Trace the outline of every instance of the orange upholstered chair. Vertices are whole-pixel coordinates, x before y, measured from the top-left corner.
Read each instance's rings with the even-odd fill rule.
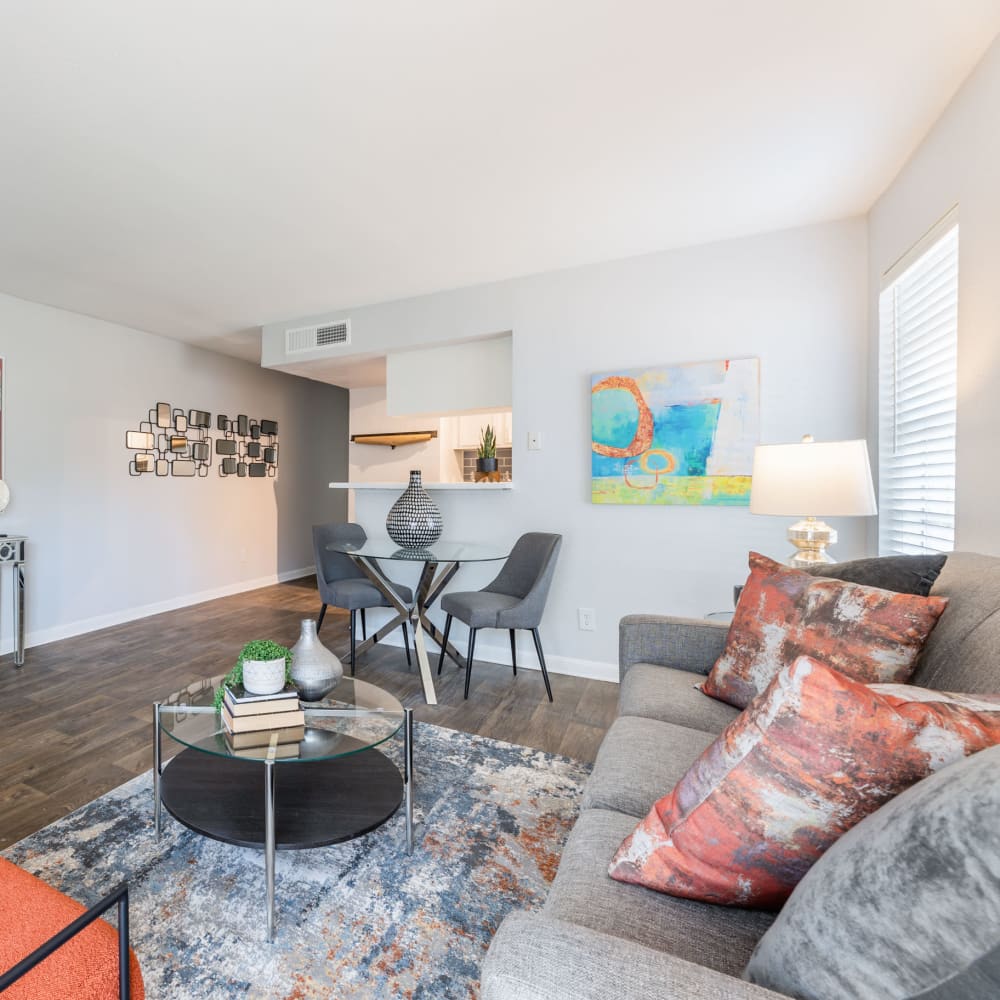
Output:
[[[2,1000],[112,1000],[120,996],[119,955],[119,935],[105,920],[95,919],[33,968],[26,972],[0,993]],[[15,966],[87,912],[85,907],[4,859],[0,858],[0,979]],[[129,950],[130,1000],[144,1000],[144,986],[135,954]]]

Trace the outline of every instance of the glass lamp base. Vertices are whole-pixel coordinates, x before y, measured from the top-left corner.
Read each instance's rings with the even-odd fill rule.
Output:
[[[818,566],[832,564],[836,561],[826,551],[828,545],[835,544],[838,538],[836,530],[814,517],[807,517],[791,525],[788,531],[789,541],[795,546],[795,550],[788,559],[788,565],[802,569],[806,569]]]

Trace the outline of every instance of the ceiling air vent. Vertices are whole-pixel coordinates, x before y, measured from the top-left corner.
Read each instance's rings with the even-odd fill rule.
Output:
[[[291,354],[350,344],[350,320],[338,322],[286,330],[286,354]]]

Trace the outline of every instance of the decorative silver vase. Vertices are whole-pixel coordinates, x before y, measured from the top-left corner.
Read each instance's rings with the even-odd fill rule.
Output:
[[[308,702],[318,702],[338,684],[343,676],[343,669],[339,658],[322,644],[317,636],[316,621],[312,619],[303,619],[301,623],[301,631],[299,639],[292,648],[291,678],[302,700]]]
[[[420,549],[433,545],[441,535],[443,528],[443,519],[439,509],[422,486],[421,470],[411,470],[409,485],[390,510],[386,520],[386,527],[389,537],[404,549]]]

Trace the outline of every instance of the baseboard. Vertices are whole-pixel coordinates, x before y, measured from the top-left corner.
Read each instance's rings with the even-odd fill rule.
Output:
[[[313,575],[316,571],[312,566],[282,572],[250,580],[246,580],[191,594],[181,595],[155,603],[123,609],[107,614],[35,631],[29,631],[26,635],[25,645],[29,648],[107,628],[166,612],[217,599]],[[4,643],[2,652],[5,656],[13,651],[13,640],[10,636]]]
[[[546,667],[550,673],[618,683],[619,671],[618,664],[559,655],[546,652]],[[509,642],[494,642],[483,641],[484,633],[480,632],[477,637],[475,659],[509,665],[511,653]],[[535,651],[529,635],[528,644],[523,649],[520,640],[518,646],[518,670],[524,669],[540,671]],[[426,642],[432,669],[436,676],[439,646],[427,637]],[[402,649],[403,642],[401,630],[397,630],[380,641],[380,645],[384,644],[396,646]],[[445,668],[449,670],[447,663],[451,663],[451,669],[455,669],[454,663],[447,659]],[[460,651],[464,654],[464,647],[459,647]],[[412,643],[412,632],[409,637]]]

